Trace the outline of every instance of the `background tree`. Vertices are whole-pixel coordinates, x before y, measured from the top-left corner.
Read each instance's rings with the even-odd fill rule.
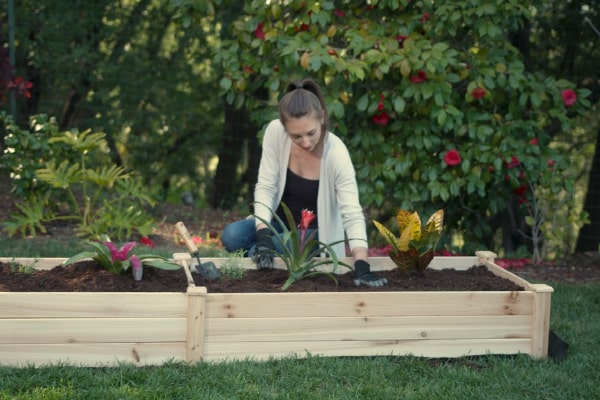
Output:
[[[586,154],[585,162],[573,171],[580,183],[583,207],[589,216],[589,223],[583,226],[579,233],[575,250],[579,252],[588,251],[598,251],[600,242],[600,186],[597,182],[600,175],[600,118],[597,111],[600,98],[600,80],[598,74],[598,60],[600,60],[600,21],[597,1],[545,1],[538,4],[538,15],[533,21],[531,33],[532,51],[531,63],[532,69],[545,71],[550,74],[571,80],[579,86],[588,88],[590,92],[589,100],[593,106],[585,118],[581,122],[579,131],[567,136],[556,134],[556,138],[565,144],[565,152],[572,154]]]
[[[56,116],[61,129],[80,127],[106,132],[114,163],[140,172],[149,190],[165,198],[174,198],[183,190],[210,190],[210,176],[203,170],[208,166],[222,129],[223,113],[215,94],[217,90],[210,66],[210,50],[215,38],[212,16],[206,15],[185,29],[174,18],[177,12],[161,0],[144,0],[123,2],[111,0],[66,2],[59,0],[37,1],[23,0],[16,3],[17,49],[17,64],[33,83],[32,98],[20,104],[19,123],[25,127],[29,116],[40,113]]]

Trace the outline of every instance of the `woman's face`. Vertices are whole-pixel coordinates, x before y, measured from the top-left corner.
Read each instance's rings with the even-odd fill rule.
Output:
[[[313,152],[318,147],[322,134],[321,130],[322,122],[320,118],[316,118],[311,115],[307,115],[300,118],[291,118],[286,121],[285,128],[288,135],[294,144],[303,150],[309,152]]]

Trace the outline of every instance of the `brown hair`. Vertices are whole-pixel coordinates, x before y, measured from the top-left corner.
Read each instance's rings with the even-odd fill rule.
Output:
[[[285,95],[280,100],[278,109],[279,113],[279,118],[284,127],[288,119],[295,118],[300,118],[315,113],[316,117],[324,119],[321,126],[323,139],[327,132],[328,126],[326,107],[320,86],[313,80],[309,78],[295,81],[288,84]]]

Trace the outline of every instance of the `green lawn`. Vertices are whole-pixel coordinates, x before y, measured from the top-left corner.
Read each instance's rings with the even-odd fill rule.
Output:
[[[583,285],[556,284],[552,302],[551,328],[571,345],[567,357],[562,363],[545,360],[533,360],[526,356],[490,356],[443,360],[431,360],[409,357],[330,358],[310,357],[303,359],[290,358],[263,362],[244,361],[224,363],[203,363],[193,366],[177,363],[156,367],[137,367],[128,365],[112,368],[80,368],[64,365],[49,367],[0,368],[0,399],[355,399],[586,399],[600,399],[600,283]]]

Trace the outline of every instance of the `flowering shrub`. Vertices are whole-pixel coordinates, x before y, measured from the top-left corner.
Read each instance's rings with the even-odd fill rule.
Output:
[[[423,272],[427,267],[433,258],[435,248],[440,237],[443,227],[443,217],[444,213],[442,208],[431,215],[423,229],[421,227],[421,221],[417,212],[411,212],[400,209],[397,215],[397,224],[401,235],[397,238],[393,233],[380,223],[376,221],[373,221],[376,227],[386,240],[391,247],[388,251],[388,255],[392,259],[399,269],[405,272],[415,269],[419,272]]]
[[[69,265],[85,259],[92,259],[108,271],[115,274],[120,274],[125,272],[131,267],[133,276],[135,280],[142,280],[143,265],[168,270],[175,270],[182,267],[178,264],[170,261],[164,257],[150,254],[132,254],[132,249],[138,244],[135,242],[128,242],[118,248],[108,237],[104,237],[104,241],[88,241],[88,244],[94,248],[94,251],[84,251],[73,256],[64,262],[65,265]]]
[[[279,243],[282,250],[281,254],[273,250],[274,255],[280,257],[285,264],[288,272],[288,277],[281,290],[285,290],[297,281],[312,276],[321,275],[325,275],[329,277],[337,284],[335,272],[340,264],[351,269],[350,266],[340,261],[331,246],[344,241],[327,244],[314,239],[318,231],[314,231],[307,237],[307,231],[310,224],[315,217],[314,212],[307,210],[303,210],[300,222],[297,226],[288,207],[282,202],[282,207],[286,217],[287,225],[281,219],[277,214],[272,212],[274,218],[283,230],[282,232],[273,236],[275,240]],[[329,264],[333,266],[333,272],[319,271],[315,268]],[[272,232],[277,232],[273,225],[260,217],[255,217],[267,225]],[[319,257],[323,253],[327,253],[327,257]],[[288,226],[297,228],[287,229]]]
[[[278,94],[293,77],[310,76],[324,83],[324,92],[333,131],[346,140],[350,153],[360,161],[356,163],[361,199],[375,218],[389,212],[389,204],[400,204],[403,209],[436,209],[443,203],[447,214],[446,226],[462,234],[465,242],[477,247],[488,244],[497,227],[489,221],[498,221],[514,202],[513,189],[520,186],[516,169],[507,170],[503,160],[515,156],[523,163],[535,185],[542,186],[537,173],[543,169],[538,160],[554,159],[559,170],[565,166],[557,160],[564,157],[552,142],[556,128],[568,133],[574,117],[584,114],[589,106],[589,92],[565,80],[526,70],[521,52],[509,43],[506,32],[519,30],[519,24],[529,19],[531,10],[514,2],[471,2],[464,0],[434,2],[382,0],[361,5],[357,2],[302,0],[269,3],[253,0],[247,2],[239,18],[231,23],[230,40],[224,41],[213,59],[222,66],[221,94],[231,104],[245,107],[260,126],[273,117],[273,105],[255,94],[255,90]],[[553,196],[557,205],[575,178],[568,175]],[[526,143],[537,137],[541,144],[534,150]],[[461,157],[443,158],[449,149],[454,149]],[[301,24],[306,28],[299,32],[294,28]],[[252,75],[243,68],[252,65]]]

